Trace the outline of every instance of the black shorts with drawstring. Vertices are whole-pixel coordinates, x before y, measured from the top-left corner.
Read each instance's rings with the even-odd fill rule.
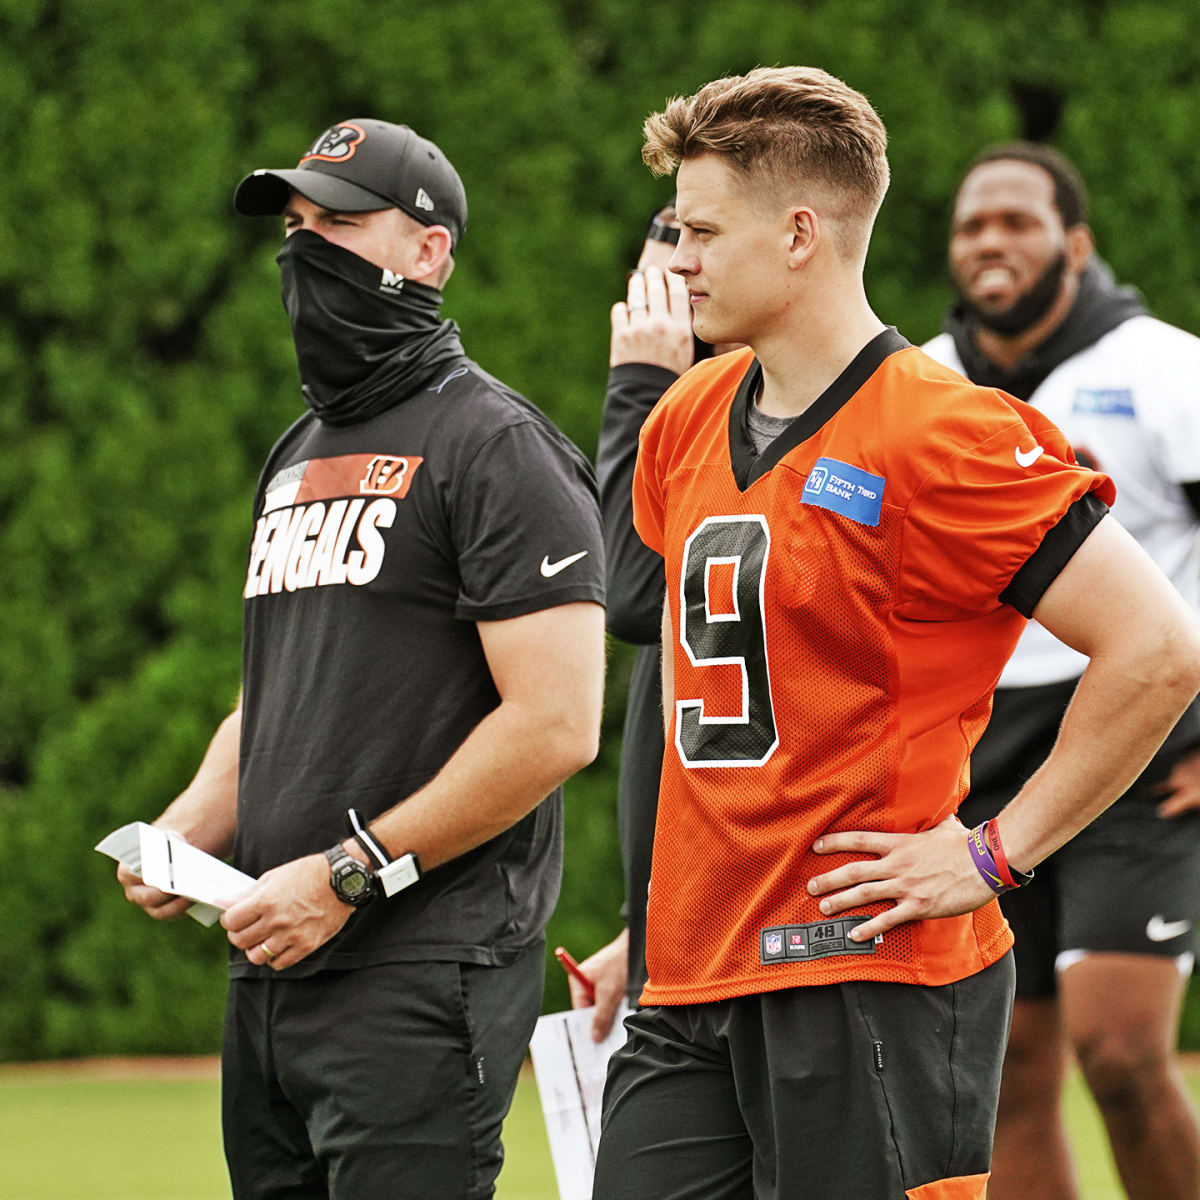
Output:
[[[905,1200],[975,1200],[983,1197],[989,1170],[1001,1068],[1009,1027],[1013,989],[1012,955],[1008,955],[974,976],[940,987],[866,981],[790,989],[702,1004],[648,1007],[626,1018],[628,1041],[610,1060],[593,1200]]]
[[[505,968],[436,961],[388,963],[351,970],[326,970],[307,977],[237,978],[229,986],[222,1064],[222,1106],[225,1148],[235,1200],[363,1200],[368,1197],[419,1197],[423,1200],[482,1200],[491,1196],[502,1161],[500,1134],[539,1010],[544,972],[544,945],[539,940]]]

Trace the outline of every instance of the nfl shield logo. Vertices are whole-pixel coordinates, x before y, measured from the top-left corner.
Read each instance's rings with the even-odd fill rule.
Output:
[[[765,935],[765,952],[770,955],[781,954],[783,947],[783,938],[781,933],[769,933]]]

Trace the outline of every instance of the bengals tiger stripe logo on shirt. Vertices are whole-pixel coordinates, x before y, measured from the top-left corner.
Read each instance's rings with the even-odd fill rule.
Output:
[[[387,547],[380,530],[393,526],[397,501],[406,498],[423,457],[366,453],[302,461],[279,472],[266,487],[262,513],[256,524],[243,594],[245,598],[338,584],[364,585],[376,578],[382,568]]]

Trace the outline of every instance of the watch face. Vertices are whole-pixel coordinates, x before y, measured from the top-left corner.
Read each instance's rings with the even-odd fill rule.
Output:
[[[366,904],[374,898],[376,885],[373,872],[337,845],[324,852],[331,866],[330,885],[340,900],[356,907]]]
[[[369,890],[370,885],[366,873],[359,869],[346,872],[342,877],[340,881],[342,888],[348,896],[357,897]]]

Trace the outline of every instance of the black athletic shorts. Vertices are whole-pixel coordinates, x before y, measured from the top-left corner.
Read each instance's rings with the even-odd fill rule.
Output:
[[[1200,812],[1168,819],[1158,816],[1155,786],[1165,780],[1179,757],[1193,747],[1180,729],[1168,741],[1127,792],[1079,834],[1038,866],[1032,883],[999,899],[1016,939],[1017,995],[1030,997],[1050,995],[1056,991],[1056,973],[1086,953],[1107,952],[1155,955],[1177,959],[1183,972],[1190,972],[1200,911]],[[971,759],[971,791],[958,814],[969,828],[996,815],[1047,758],[1077,681],[1035,687],[998,689],[991,720]]]
[[[392,1197],[431,1200],[477,1200],[491,1196],[502,1161],[500,1132],[539,1010],[544,972],[544,946],[540,941],[506,968],[451,962],[394,963],[351,970],[327,970],[305,978],[233,979],[229,990],[222,1064],[222,1097],[225,1149],[235,1200],[358,1200]]]
[[[649,1007],[627,1017],[628,1042],[610,1059],[593,1200],[936,1200],[982,1200],[989,1171],[1001,1067],[1008,1032],[1014,984],[1011,954],[978,974],[942,987],[866,982],[788,989],[705,1004]]]

